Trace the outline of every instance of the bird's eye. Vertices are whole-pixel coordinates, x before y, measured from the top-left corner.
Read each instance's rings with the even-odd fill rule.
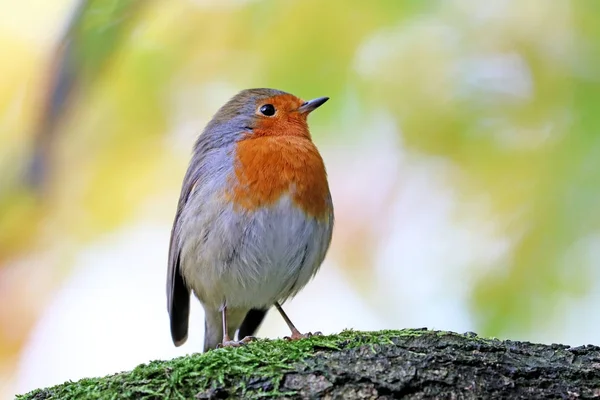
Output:
[[[262,106],[259,109],[262,114],[266,116],[272,116],[274,115],[276,111],[275,107],[271,104],[266,104]]]

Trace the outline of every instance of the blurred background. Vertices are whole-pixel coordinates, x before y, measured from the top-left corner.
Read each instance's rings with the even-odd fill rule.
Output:
[[[0,64],[0,399],[39,387],[131,369],[140,363],[201,351],[204,315],[197,301],[193,301],[190,339],[182,348],[174,348],[170,339],[165,293],[168,241],[180,188],[194,140],[216,110],[240,89],[273,86],[307,99],[326,95],[332,99],[310,117],[311,130],[327,164],[337,219],[332,247],[318,277],[285,308],[301,330],[334,333],[346,328],[368,330],[424,327],[546,343],[600,344],[600,155],[600,2],[593,0],[458,0],[454,1],[268,0],[89,0],[31,0],[1,4],[0,43],[4,59]],[[258,335],[278,338],[288,333],[283,320],[271,312]]]

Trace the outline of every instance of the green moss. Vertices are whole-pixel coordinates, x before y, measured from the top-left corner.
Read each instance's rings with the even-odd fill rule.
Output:
[[[325,336],[317,336],[303,340],[293,341],[260,339],[244,347],[219,349],[202,354],[195,354],[166,361],[153,361],[147,364],[142,364],[131,371],[98,378],[85,379],[31,392],[16,398],[21,400],[62,399],[118,399],[125,398],[148,399],[162,398],[175,399],[190,399],[200,393],[224,386],[230,387],[231,392],[244,392],[251,386],[253,397],[263,397],[281,395],[279,385],[285,373],[298,368],[298,363],[319,351],[345,349],[368,345],[396,343],[393,339],[423,336],[427,330],[387,330],[375,332],[363,332],[347,330],[337,335]],[[447,333],[428,331],[429,336],[433,333],[443,335]]]

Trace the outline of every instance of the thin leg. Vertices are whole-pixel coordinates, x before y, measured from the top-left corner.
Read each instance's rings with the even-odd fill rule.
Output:
[[[229,337],[228,333],[227,312],[227,307],[225,306],[222,311],[222,320],[223,336],[222,343],[217,347],[238,347],[246,344],[255,339],[256,338],[250,336],[246,337],[239,341],[233,340]]]
[[[308,338],[314,335],[321,335],[321,332],[315,332],[314,334],[309,332],[305,334],[300,333],[298,330],[284,311],[277,301],[274,305],[279,312],[291,331],[291,336],[287,337],[284,337],[284,339],[289,340],[295,340],[304,338]]]
[[[222,310],[222,320],[223,338],[222,343],[224,344],[231,341],[228,334],[227,314],[227,308],[225,305]]]

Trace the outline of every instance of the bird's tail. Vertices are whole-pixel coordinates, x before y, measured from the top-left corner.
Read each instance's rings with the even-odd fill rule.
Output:
[[[255,331],[262,321],[267,310],[261,310],[251,311],[247,309],[227,309],[228,335],[230,340],[234,340],[236,331],[240,330],[240,336],[242,333],[246,336]],[[223,329],[222,314],[220,310],[209,310],[205,309],[205,325],[204,348],[204,352],[215,348],[223,341]],[[243,337],[238,338],[242,339]]]
[[[251,309],[246,315],[239,329],[238,333],[238,337],[240,340],[247,336],[254,336],[256,332],[262,323],[268,311],[268,308],[264,309]]]

